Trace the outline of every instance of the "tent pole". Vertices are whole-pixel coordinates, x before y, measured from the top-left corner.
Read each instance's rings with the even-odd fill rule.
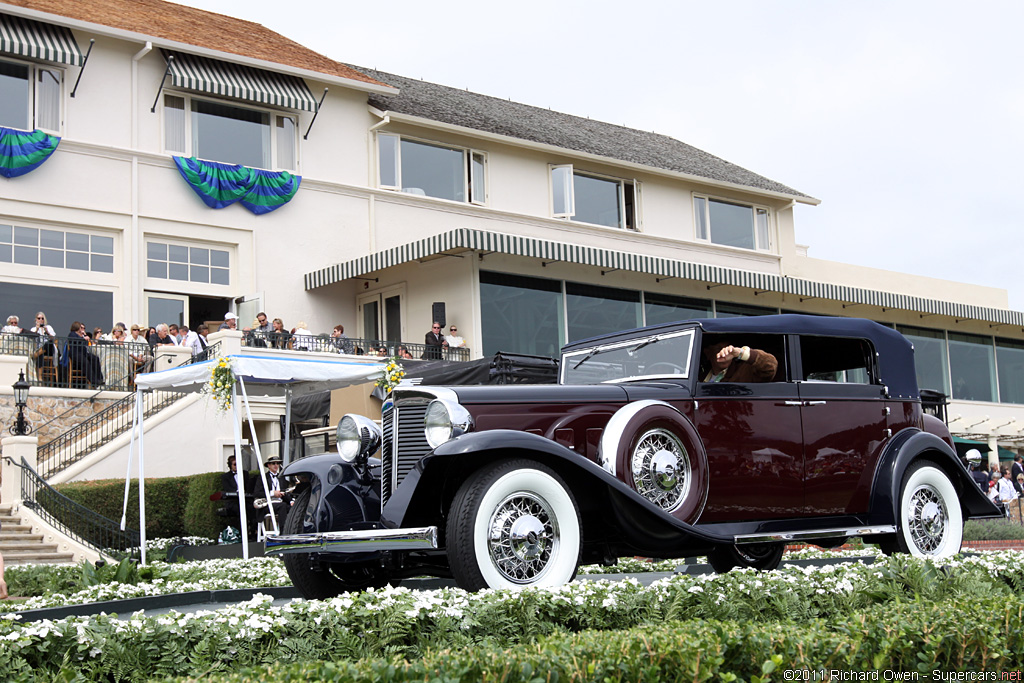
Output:
[[[143,567],[147,564],[146,549],[146,531],[144,465],[144,422],[143,403],[140,395],[137,391],[136,404],[136,415],[138,420],[139,430],[139,496],[140,518],[140,535],[141,563]]]
[[[257,438],[246,389],[243,379],[239,378],[238,383],[241,389],[243,398],[245,405],[245,410],[253,441],[255,453],[260,464],[260,477],[262,481],[263,488],[268,504],[268,508],[272,521],[272,527],[275,534],[279,534],[280,530],[278,527],[277,519],[270,493],[266,475],[263,471],[263,462],[259,443]]]
[[[130,435],[129,454],[127,467],[125,488],[120,528],[121,532],[126,530],[126,516],[129,497],[131,473],[138,422],[139,408],[139,392],[137,389],[135,412],[133,416],[132,425]]]
[[[290,442],[291,412],[292,397],[291,388],[287,387],[285,391],[285,397],[286,401],[285,405],[284,446],[284,451],[283,458],[285,467],[291,463]]]
[[[240,527],[240,531],[243,548],[243,560],[249,560],[246,505],[246,494],[243,475],[244,469],[244,464],[242,460],[241,444],[240,416],[238,408],[237,381],[232,387],[232,405],[235,453],[236,461],[236,484],[238,492]]]

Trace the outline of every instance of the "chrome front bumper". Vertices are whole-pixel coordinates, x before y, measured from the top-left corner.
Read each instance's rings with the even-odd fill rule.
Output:
[[[265,542],[265,555],[275,555],[293,553],[326,552],[371,552],[389,550],[428,550],[437,549],[437,526],[402,529],[377,529],[290,535],[267,535]]]

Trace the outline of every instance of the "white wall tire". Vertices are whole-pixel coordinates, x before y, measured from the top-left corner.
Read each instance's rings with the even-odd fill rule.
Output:
[[[512,589],[559,586],[572,580],[578,565],[582,541],[579,512],[572,494],[558,475],[548,468],[530,460],[501,461],[475,473],[461,486],[452,503],[447,526],[447,552],[452,573],[460,587],[471,591],[486,588]]]
[[[963,520],[959,499],[952,483],[946,474],[938,467],[926,461],[920,461],[907,469],[902,482],[898,512],[896,541],[899,550],[918,557],[941,558],[953,556],[959,552],[962,544]]]

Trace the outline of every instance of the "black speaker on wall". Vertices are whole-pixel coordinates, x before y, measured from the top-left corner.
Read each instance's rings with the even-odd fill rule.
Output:
[[[439,322],[443,329],[446,325],[446,309],[445,302],[434,302],[432,305],[432,322]]]

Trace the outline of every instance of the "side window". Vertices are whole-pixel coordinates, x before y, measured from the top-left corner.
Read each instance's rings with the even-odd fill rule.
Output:
[[[702,340],[700,367],[698,381],[703,382],[758,383],[777,382],[785,382],[787,377],[784,339],[782,335],[752,334],[705,334]],[[725,349],[725,357],[719,357]],[[728,352],[728,347],[732,347],[734,351]]]
[[[802,374],[801,379],[805,381],[832,382],[862,384],[873,384],[875,380],[874,354],[870,342],[860,339],[808,336],[801,336],[800,347]]]

